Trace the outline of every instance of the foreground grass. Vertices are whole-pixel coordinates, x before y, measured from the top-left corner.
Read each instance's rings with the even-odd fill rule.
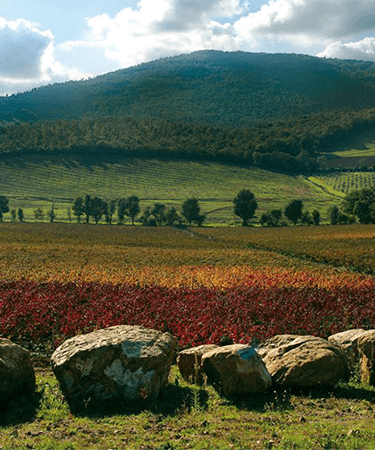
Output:
[[[112,408],[99,411],[85,410],[75,416],[71,413],[59,389],[58,383],[49,370],[37,371],[37,391],[32,400],[24,399],[9,405],[8,410],[0,412],[0,446],[2,450],[11,449],[126,449],[272,449],[375,449],[375,389],[352,382],[339,384],[332,388],[293,393],[288,390],[271,390],[267,393],[227,400],[221,397],[209,386],[199,388],[184,382],[174,365],[170,377],[170,383],[157,400],[152,403],[116,405]]]

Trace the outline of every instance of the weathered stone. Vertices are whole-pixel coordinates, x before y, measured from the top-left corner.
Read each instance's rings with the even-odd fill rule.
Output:
[[[266,354],[270,352],[270,350],[276,349],[282,346],[287,345],[291,342],[292,342],[297,338],[301,336],[297,335],[286,334],[284,335],[277,335],[270,338],[260,344],[257,349],[257,353],[263,358]]]
[[[202,371],[203,373],[201,362],[203,354],[214,349],[218,348],[218,346],[213,344],[209,344],[190,348],[182,351],[178,353],[177,360],[177,364],[179,368],[181,374],[185,381],[192,383],[201,383],[203,379],[202,376]]]
[[[172,361],[173,354],[177,341],[172,335],[138,326],[131,326],[123,325],[100,330],[84,335],[77,336],[66,341],[55,351],[51,358],[52,368],[68,401],[73,405],[81,406],[85,402],[90,400],[96,403],[105,400],[133,400],[157,397],[161,387],[166,386]]]
[[[259,350],[268,371],[272,377],[273,383],[284,385],[302,387],[310,387],[318,385],[332,385],[342,378],[348,376],[348,362],[347,358],[340,348],[324,339],[312,336],[281,335],[273,338],[265,342]],[[276,343],[280,343],[279,347]]]
[[[328,337],[328,341],[340,347],[348,358],[352,369],[359,361],[358,343],[358,339],[363,335],[367,333],[364,329],[352,329],[346,331],[335,334]]]
[[[362,336],[358,338],[357,344],[360,360],[360,366],[361,378],[362,382],[367,383],[374,386],[375,384],[375,330],[367,330]]]
[[[25,349],[7,339],[0,338],[0,405],[20,394],[30,394],[34,392],[35,388],[35,373],[30,358],[29,352]]]
[[[262,360],[252,346],[237,344],[223,346],[202,354],[202,367],[210,383],[225,396],[263,392],[272,384],[271,378]]]

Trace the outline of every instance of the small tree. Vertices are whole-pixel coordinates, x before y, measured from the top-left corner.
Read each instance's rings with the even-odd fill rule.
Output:
[[[81,217],[85,212],[85,208],[84,201],[82,197],[77,197],[74,202],[72,209],[73,209],[73,213],[76,217],[77,219],[77,223],[80,223],[81,219]]]
[[[18,220],[21,224],[24,220],[24,213],[22,208],[18,208],[17,214],[18,216]]]
[[[250,190],[242,189],[233,200],[234,206],[234,214],[242,219],[242,226],[247,226],[249,220],[253,218],[258,205],[254,195]]]
[[[113,214],[115,213],[117,204],[116,200],[111,200],[108,202],[106,202],[105,217],[105,219],[108,224],[112,224],[112,222]]]
[[[361,224],[366,224],[373,223],[373,219],[374,219],[372,208],[372,204],[366,201],[360,200],[359,200],[354,204],[353,213],[358,219]]]
[[[49,210],[47,214],[49,218],[51,224],[52,223],[53,223],[56,217],[56,215],[54,209],[54,203],[53,203],[50,210]]]
[[[155,203],[150,211],[152,216],[154,217],[158,226],[165,225],[166,221],[166,213],[167,209],[165,204],[157,203]]]
[[[85,197],[84,204],[84,213],[86,216],[86,222],[88,225],[91,215],[92,215],[91,210],[91,197],[90,195],[86,195]]]
[[[282,225],[282,210],[280,209],[275,209],[270,212],[264,213],[262,214],[260,218],[260,222],[262,226],[277,227]]]
[[[312,216],[309,211],[303,211],[302,213],[301,220],[302,224],[307,225],[313,225],[314,223]]]
[[[340,212],[338,206],[334,205],[334,206],[328,208],[327,214],[328,216],[329,221],[331,225],[335,225],[339,224],[340,214]]]
[[[118,224],[121,225],[123,224],[125,217],[127,209],[127,202],[125,198],[120,198],[117,202],[117,210]]]
[[[0,222],[4,221],[3,220],[3,214],[9,212],[9,207],[8,205],[9,201],[7,197],[5,196],[0,196]]]
[[[11,215],[11,222],[14,223],[15,223],[17,219],[16,218],[17,216],[16,209],[13,209],[10,211]]]
[[[361,223],[375,223],[375,187],[367,188],[350,192],[343,200],[341,205],[343,212],[350,216],[352,215],[356,216]]]
[[[42,222],[44,218],[44,212],[42,208],[40,207],[38,207],[38,208],[34,210],[34,214],[35,218],[36,221],[40,220]]]
[[[131,219],[132,225],[134,225],[134,222],[136,217],[139,213],[140,212],[140,208],[139,204],[140,202],[139,198],[135,195],[134,195],[127,198],[127,214]]]
[[[293,200],[285,207],[284,212],[285,217],[292,222],[293,222],[294,227],[298,221],[302,219],[303,204],[302,200]]]
[[[260,217],[260,223],[262,227],[267,226],[269,226],[270,218],[270,213],[266,212],[267,213],[262,213]]]
[[[313,223],[316,227],[317,226],[320,224],[320,215],[319,211],[315,209],[315,210],[312,211],[312,217]]]
[[[90,215],[94,218],[95,224],[97,224],[105,213],[108,206],[106,202],[102,199],[96,196],[91,199],[90,200]]]
[[[166,216],[166,222],[168,226],[178,226],[182,225],[182,219],[180,215],[175,207],[172,207],[167,211]]]
[[[351,215],[343,213],[336,205],[329,208],[328,209],[327,213],[329,221],[331,225],[346,224],[350,224],[355,222],[355,217]]]
[[[205,219],[204,215],[200,214],[200,206],[198,200],[195,198],[190,198],[185,201],[182,205],[182,213],[188,222],[190,227],[192,224],[192,222],[196,222],[199,226],[201,226]]]
[[[140,218],[142,225],[147,226],[156,226],[159,224],[158,223],[155,217],[152,213],[152,209],[149,205],[144,211],[141,217]]]

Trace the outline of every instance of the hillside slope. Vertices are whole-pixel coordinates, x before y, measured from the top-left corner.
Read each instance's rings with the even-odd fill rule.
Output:
[[[334,60],[294,54],[274,54],[210,51],[200,51],[187,55],[162,59],[111,73],[88,80],[51,85],[27,92],[0,98],[0,120],[7,122],[16,121],[68,119],[78,119],[84,116],[98,117],[115,116],[147,117],[191,123],[245,126],[256,123],[290,118],[320,112],[346,109],[357,110],[375,107],[375,64],[368,62]]]
[[[109,157],[99,162],[96,158],[80,157],[62,157],[46,156],[32,157],[28,155],[26,158],[10,158],[5,161],[0,159],[0,194],[8,197],[10,209],[24,208],[26,221],[35,221],[34,210],[40,206],[47,213],[53,203],[58,221],[67,221],[67,208],[72,206],[75,197],[87,195],[99,196],[108,200],[137,195],[141,200],[141,210],[157,202],[180,208],[182,204],[187,198],[194,197],[198,198],[204,213],[208,214],[207,223],[216,225],[233,223],[233,199],[241,189],[250,189],[255,195],[259,204],[257,214],[277,208],[283,208],[288,202],[297,197],[302,199],[307,209],[319,209],[323,217],[328,207],[341,200],[333,193],[328,194],[322,189],[315,186],[303,177],[272,173],[264,170],[224,164],[186,161],[163,161],[156,159]],[[10,215],[6,214],[5,220],[10,220]]]

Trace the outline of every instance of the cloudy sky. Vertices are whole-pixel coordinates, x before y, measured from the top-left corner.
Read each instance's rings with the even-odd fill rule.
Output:
[[[163,57],[177,55],[203,49],[238,50],[257,52],[292,52],[321,56],[375,61],[375,0],[105,0],[0,0],[0,95],[23,91],[40,85],[74,79],[81,79]]]

